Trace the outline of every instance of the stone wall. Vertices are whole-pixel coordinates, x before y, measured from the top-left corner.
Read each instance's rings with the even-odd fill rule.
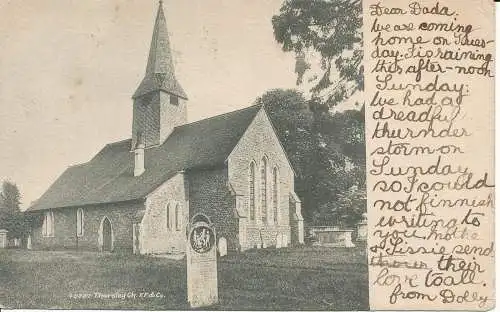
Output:
[[[164,141],[175,127],[186,123],[187,119],[186,101],[178,97],[178,104],[170,104],[170,94],[162,91],[155,91],[139,97],[134,100],[133,109],[132,140],[132,146],[136,146],[137,140],[137,133],[141,132],[146,146],[158,145]]]
[[[202,213],[209,217],[212,223],[214,223],[217,236],[226,238],[228,250],[239,250],[238,223],[237,214],[235,208],[235,201],[229,190],[227,182],[227,169],[223,168],[216,169],[196,170],[189,172],[190,215],[191,218],[198,213]]]
[[[33,229],[32,244],[34,249],[77,249],[81,250],[98,251],[102,242],[100,238],[100,228],[104,217],[108,218],[111,224],[113,235],[113,251],[123,250],[127,252],[132,250],[132,222],[138,210],[144,209],[143,202],[132,202],[128,202],[98,205],[57,209],[52,210],[54,217],[54,237],[44,237],[42,232],[43,214],[38,212],[39,217]],[[83,208],[83,235],[78,238],[76,234],[76,212],[78,208]]]
[[[258,247],[267,247],[276,245],[276,235],[281,234],[286,235],[289,244],[291,235],[290,220],[291,216],[290,212],[289,195],[294,189],[294,174],[277,137],[273,130],[271,123],[265,112],[261,109],[231,154],[228,158],[228,175],[229,181],[236,194],[243,197],[243,209],[246,219],[246,237],[242,239],[242,249]],[[267,222],[262,222],[261,207],[261,198],[260,169],[264,156],[268,162],[267,205],[268,215]],[[250,176],[249,170],[251,161],[256,164],[256,214],[255,219],[251,221],[249,208],[250,196],[250,190],[249,186]],[[273,220],[272,209],[272,171],[275,166],[278,170],[278,178],[279,182],[278,193],[278,208],[279,213],[277,225]]]
[[[163,253],[176,253],[185,251],[186,235],[186,225],[188,224],[189,212],[189,208],[185,184],[185,176],[182,172],[175,176],[163,184],[148,196],[146,202],[146,211],[141,223],[140,250],[140,254]],[[175,222],[176,220],[175,211],[177,204],[179,208],[179,225],[177,228]],[[167,218],[167,206],[169,213],[170,218]],[[166,224],[168,220],[171,224]]]

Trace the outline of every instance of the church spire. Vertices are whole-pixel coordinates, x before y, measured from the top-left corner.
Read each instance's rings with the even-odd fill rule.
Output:
[[[183,89],[176,79],[174,66],[170,47],[170,43],[165,15],[163,9],[163,1],[160,0],[152,37],[145,76],[132,98],[136,98],[147,93],[154,91],[162,90],[179,97],[186,99],[188,99]]]
[[[187,121],[187,96],[175,76],[174,64],[171,52],[166,20],[162,3],[160,0],[153,32],[145,75],[133,97],[132,145],[131,150],[138,150],[138,164],[141,163],[141,149],[136,149],[140,145],[146,149],[163,144],[175,127],[185,124]]]

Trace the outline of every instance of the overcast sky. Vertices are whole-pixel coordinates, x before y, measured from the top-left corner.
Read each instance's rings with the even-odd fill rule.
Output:
[[[158,1],[152,0],[10,0],[1,0],[0,5],[0,144],[0,178],[8,178],[18,184],[22,193],[24,208],[39,197],[68,166],[87,161],[107,143],[129,138],[131,131],[132,104],[131,97],[144,73]],[[165,0],[164,4],[178,78],[188,95],[188,120],[192,121],[251,105],[256,97],[271,88],[295,88],[294,57],[281,51],[272,35],[271,16],[279,11],[281,0],[250,1],[246,0]]]

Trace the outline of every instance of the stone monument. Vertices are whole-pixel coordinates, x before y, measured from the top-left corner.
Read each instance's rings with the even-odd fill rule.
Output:
[[[209,306],[218,303],[217,255],[217,250],[216,246],[217,238],[213,225],[208,217],[202,214],[197,214],[192,219],[187,232],[188,245],[186,259],[187,257],[187,292],[189,305],[193,308]]]
[[[31,234],[29,234],[27,240],[26,248],[29,250],[33,249],[32,248],[32,238]]]
[[[219,256],[222,257],[226,256],[227,254],[227,240],[223,237],[222,236],[219,240],[218,245]]]
[[[288,236],[286,234],[282,234],[281,240],[282,246],[283,247],[288,247]]]
[[[357,225],[357,235],[356,239],[359,241],[366,241],[367,239],[367,228],[368,224],[367,213],[363,213],[362,218],[358,224]]]
[[[6,248],[8,247],[8,243],[7,236],[8,231],[3,229],[0,229],[0,248]]]
[[[276,236],[276,248],[278,249],[282,248],[283,243],[282,242],[282,234],[280,233],[279,232]]]

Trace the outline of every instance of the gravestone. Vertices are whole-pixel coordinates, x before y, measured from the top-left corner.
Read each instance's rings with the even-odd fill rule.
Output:
[[[367,213],[362,214],[362,218],[358,224],[357,225],[357,235],[356,239],[360,241],[366,241],[367,239],[367,228],[368,226]]]
[[[192,308],[209,306],[218,302],[218,290],[216,244],[216,234],[212,224],[208,218],[202,215],[197,215],[192,218],[188,231],[187,269],[187,286],[188,302]]]
[[[33,249],[32,248],[32,240],[31,235],[32,234],[28,235],[26,248],[29,250]]]
[[[219,254],[222,258],[223,257],[227,255],[227,240],[223,237],[222,236],[219,240],[218,244],[218,248]]]
[[[282,234],[282,247],[287,247],[288,245],[288,238],[286,234]]]
[[[352,241],[352,231],[346,231],[345,234],[345,247],[350,248],[356,247],[355,246]]]
[[[8,243],[7,236],[8,231],[3,229],[0,229],[0,248],[6,248],[8,247]]]
[[[282,234],[278,233],[276,237],[276,247],[277,249],[282,248]]]

